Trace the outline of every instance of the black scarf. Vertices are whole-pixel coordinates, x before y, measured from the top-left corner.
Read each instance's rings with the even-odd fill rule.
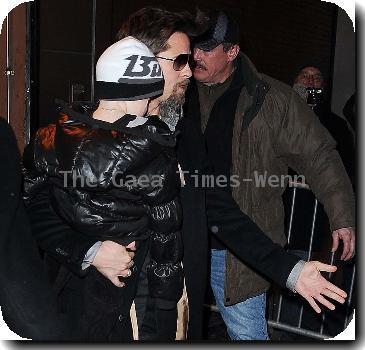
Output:
[[[231,174],[232,154],[232,138],[235,115],[239,98],[243,85],[244,85],[240,65],[238,65],[235,71],[231,84],[223,94],[216,101],[212,109],[204,135],[207,151],[210,167],[209,173],[216,176],[221,175],[225,175],[228,179]],[[189,92],[187,107],[185,112],[186,117],[192,120],[201,131],[201,123],[200,104],[197,83],[193,83]]]

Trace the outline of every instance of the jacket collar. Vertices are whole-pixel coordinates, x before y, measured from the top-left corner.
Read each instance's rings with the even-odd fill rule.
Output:
[[[264,81],[262,75],[258,72],[253,64],[245,54],[239,52],[238,60],[238,64],[240,67],[242,73],[242,77],[243,81],[248,93],[252,98],[252,102],[250,106],[245,110],[245,117],[241,126],[241,134],[249,126],[252,121],[257,115],[261,108],[264,102],[266,94],[270,90],[271,86],[268,82]]]
[[[240,52],[237,58],[237,63],[240,67],[240,70],[244,84],[245,85],[250,96],[254,96],[257,89],[262,87],[266,84],[267,90],[271,87],[267,82],[263,80],[262,75],[258,72],[256,68],[252,62],[244,53]]]
[[[166,124],[159,117],[154,115],[148,117],[148,121],[143,124],[131,126],[136,119],[136,116],[130,115],[126,115],[113,123],[109,123],[104,121],[92,118],[92,112],[97,108],[97,104],[90,102],[75,104],[71,105],[57,98],[55,102],[61,115],[58,120],[57,124],[61,126],[68,125],[81,122],[94,129],[100,129],[116,131],[150,139],[163,146],[174,147],[176,143],[176,137],[178,132],[172,132]]]

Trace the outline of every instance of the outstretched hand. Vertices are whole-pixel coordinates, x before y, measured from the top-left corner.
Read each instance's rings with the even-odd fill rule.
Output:
[[[318,302],[322,304],[332,311],[336,307],[329,301],[325,297],[332,299],[342,304],[344,303],[347,296],[345,292],[327,280],[321,275],[320,271],[329,272],[334,272],[338,269],[336,266],[324,264],[317,261],[306,262],[300,274],[295,287],[296,292],[306,299],[308,302],[317,313],[321,313],[321,310],[317,303]]]

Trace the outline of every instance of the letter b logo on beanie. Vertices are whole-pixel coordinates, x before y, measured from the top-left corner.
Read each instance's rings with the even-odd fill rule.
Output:
[[[152,78],[154,78],[162,76],[161,69],[155,57],[140,56],[136,55],[133,55],[125,59],[130,61],[130,62],[125,71],[123,75],[125,77],[144,77],[149,76]],[[151,62],[154,62],[153,67],[151,71]],[[138,69],[142,68],[142,70]]]

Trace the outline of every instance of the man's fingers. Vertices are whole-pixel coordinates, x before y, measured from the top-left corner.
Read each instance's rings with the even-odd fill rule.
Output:
[[[131,270],[129,269],[124,269],[126,270],[119,271],[119,274],[118,275],[125,278],[130,276],[131,274]]]
[[[346,261],[350,260],[353,256],[353,254],[350,247],[349,253],[345,256],[343,260]]]
[[[332,291],[328,289],[325,289],[321,294],[330,298],[342,304],[345,302],[345,298]]]
[[[345,235],[342,237],[341,238],[343,242],[343,251],[341,256],[341,260],[345,260],[346,259],[350,252],[350,243],[351,239],[350,235]]]
[[[354,257],[355,253],[355,239],[354,236],[351,240],[350,247],[350,251],[351,255],[350,259]]]
[[[344,259],[345,261],[349,260],[353,258],[355,254],[355,240],[353,236],[350,240],[350,242],[349,247],[350,245],[349,251],[347,255]]]
[[[133,268],[134,262],[133,260],[132,260],[127,264],[127,268],[130,269],[132,266]]]
[[[305,297],[305,298],[311,306],[315,311],[315,312],[320,313],[321,311],[321,310],[317,304],[312,297]]]
[[[316,297],[316,300],[325,306],[329,309],[331,310],[335,310],[335,306],[325,298],[321,295],[320,295]]]
[[[350,245],[350,251],[348,260],[354,257],[355,253],[355,234],[353,230],[350,230],[350,238],[351,236]]]
[[[131,261],[127,263],[123,263],[119,264],[119,268],[118,266],[119,271],[125,271],[131,268],[134,264],[133,260],[131,260]]]
[[[344,298],[348,297],[347,296],[347,293],[341,289],[330,282],[327,281],[327,283],[325,287],[329,290],[339,295]]]
[[[119,244],[112,241],[103,241],[92,263],[92,265],[96,267],[99,270],[107,268],[118,269],[122,269],[127,267],[127,266],[135,256],[135,252],[128,252],[125,247]],[[135,244],[131,244],[132,249]]]
[[[134,253],[126,253],[128,254],[124,254],[118,257],[118,259],[116,261],[117,264],[122,264],[126,266],[128,264],[132,261],[133,257],[132,257],[129,255]]]
[[[314,261],[314,263],[316,267],[319,271],[330,272],[335,272],[337,269],[337,267],[333,265],[330,265],[322,263],[318,261]]]
[[[119,276],[115,276],[115,277],[109,280],[117,287],[121,288],[125,286],[125,283],[120,281],[118,277]]]
[[[134,241],[132,242],[128,245],[126,247],[127,249],[135,251],[136,249],[136,242]]]
[[[339,243],[339,237],[337,232],[335,232],[331,235],[333,236],[333,240],[332,251],[333,252],[337,251]]]

